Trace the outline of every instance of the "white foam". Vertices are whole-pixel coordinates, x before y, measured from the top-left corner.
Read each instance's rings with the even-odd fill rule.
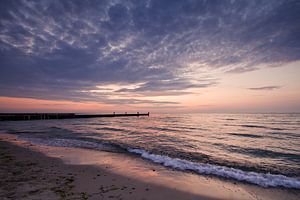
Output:
[[[268,173],[268,174],[253,172],[248,172],[233,168],[228,167],[202,163],[196,163],[189,161],[176,158],[171,158],[167,156],[152,154],[144,150],[138,149],[128,149],[129,152],[139,154],[144,158],[163,165],[167,167],[183,170],[191,170],[200,174],[214,175],[246,182],[258,185],[265,187],[280,187],[300,189],[300,180],[296,178],[288,177],[281,175],[276,175]]]
[[[49,139],[31,138],[23,138],[22,136],[22,139],[30,142],[36,144],[44,145],[49,146],[64,147],[68,147],[83,148],[94,149],[103,150],[108,148],[109,147],[100,143],[91,142],[87,141],[78,140],[74,139],[62,139],[54,138]]]

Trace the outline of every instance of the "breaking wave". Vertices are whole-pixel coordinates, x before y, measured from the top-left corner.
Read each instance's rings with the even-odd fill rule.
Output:
[[[152,154],[144,150],[140,149],[128,149],[129,152],[137,154],[144,158],[152,161],[159,164],[176,169],[193,171],[200,174],[213,175],[221,177],[234,179],[239,181],[243,181],[254,184],[264,187],[282,187],[289,188],[300,189],[300,180],[296,178],[287,177],[283,175],[266,174],[254,172],[250,172],[244,171],[238,169],[204,163],[197,163],[189,161],[176,158],[171,158],[167,156]]]

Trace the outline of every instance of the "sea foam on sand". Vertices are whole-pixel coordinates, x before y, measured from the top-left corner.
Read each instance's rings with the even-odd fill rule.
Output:
[[[249,172],[223,166],[219,166],[210,164],[202,163],[196,163],[189,161],[176,158],[171,158],[167,156],[152,154],[144,150],[140,149],[128,149],[129,152],[138,154],[144,158],[163,165],[167,167],[183,170],[190,170],[196,172],[200,174],[214,175],[222,177],[234,179],[262,186],[263,187],[282,187],[289,188],[300,189],[300,180],[296,178],[288,177],[282,175],[266,174],[254,172]]]

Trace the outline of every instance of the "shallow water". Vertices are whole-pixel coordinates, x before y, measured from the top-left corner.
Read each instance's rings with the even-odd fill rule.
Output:
[[[247,182],[263,186],[276,186],[300,189],[300,114],[182,114],[178,115],[174,114],[154,115],[147,117],[75,119],[30,121],[6,122],[0,122],[0,130],[8,133],[15,134],[21,139],[44,145],[57,146],[66,146],[124,153],[133,153],[160,164],[177,169],[193,171],[200,174],[209,174]]]

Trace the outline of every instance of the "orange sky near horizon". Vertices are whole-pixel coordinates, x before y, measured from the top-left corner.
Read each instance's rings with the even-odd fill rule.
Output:
[[[88,113],[134,112],[152,112],[156,113],[191,112],[300,112],[300,86],[298,76],[300,73],[300,62],[295,62],[282,67],[270,68],[263,68],[256,71],[240,74],[223,74],[215,75],[220,77],[220,83],[212,87],[195,90],[190,94],[179,96],[167,96],[141,97],[141,99],[167,101],[177,100],[179,103],[172,106],[139,104],[135,105],[119,104],[119,105],[97,102],[88,102],[84,101],[80,102],[63,100],[48,100],[28,98],[0,97],[0,112],[65,112]],[[250,90],[247,88],[265,85],[274,85],[275,82],[280,88],[272,90]]]

